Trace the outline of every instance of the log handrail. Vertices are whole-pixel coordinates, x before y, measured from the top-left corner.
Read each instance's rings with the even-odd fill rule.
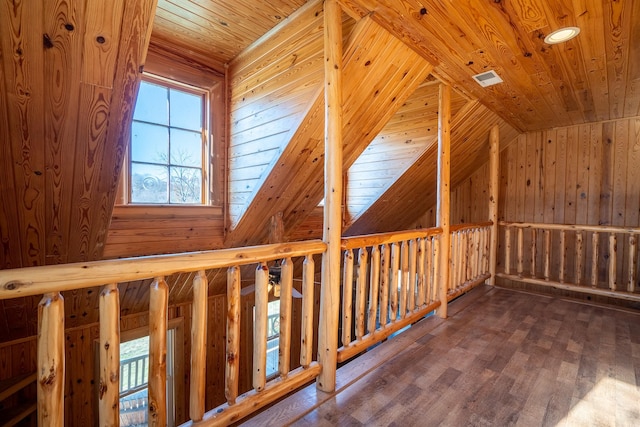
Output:
[[[453,225],[450,226],[450,231],[451,233],[460,231],[476,229],[490,227],[494,224],[493,223],[492,221],[484,221],[486,222],[470,223],[464,223]]]
[[[30,296],[74,290],[120,282],[126,282],[156,277],[168,276],[174,273],[193,272],[208,269],[228,268],[235,265],[271,261],[288,257],[295,257],[323,253],[327,245],[319,240],[301,242],[285,243],[187,253],[141,257],[46,266],[20,268],[0,271],[0,300],[25,296]]]
[[[505,227],[525,228],[542,229],[554,230],[575,231],[584,231],[608,233],[633,234],[640,234],[640,228],[632,227],[608,226],[558,224],[538,223],[516,222],[500,221],[498,225]]]
[[[438,227],[432,227],[413,230],[383,233],[379,233],[362,236],[358,236],[344,237],[341,244],[342,250],[353,249],[364,247],[369,247],[375,245],[389,244],[400,241],[414,239],[424,237],[434,236],[442,233],[442,229]]]

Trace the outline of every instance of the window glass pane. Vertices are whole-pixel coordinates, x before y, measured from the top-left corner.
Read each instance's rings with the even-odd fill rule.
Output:
[[[138,120],[167,125],[169,124],[169,119],[168,88],[147,82],[142,81],[140,87],[134,113],[134,120]]]
[[[173,129],[171,129],[171,164],[176,165],[185,166],[202,167],[202,133]]]
[[[202,125],[202,96],[192,94],[174,89],[170,89],[170,118],[172,127],[178,127],[191,130],[201,131]]]
[[[131,182],[132,202],[137,203],[169,203],[168,184],[168,167],[142,164],[136,163],[132,163],[131,168]]]
[[[171,167],[171,203],[201,203],[202,199],[202,174],[200,169],[177,167]]]
[[[168,163],[169,139],[169,132],[167,127],[137,122],[134,121],[132,125],[132,132],[131,157],[132,161],[166,164]]]

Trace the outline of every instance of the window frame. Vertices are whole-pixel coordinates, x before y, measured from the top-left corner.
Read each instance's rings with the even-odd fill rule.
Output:
[[[146,207],[157,210],[178,208],[180,210],[215,208],[220,208],[224,206],[227,196],[226,188],[227,184],[227,149],[226,145],[228,121],[227,82],[226,72],[197,63],[187,61],[171,52],[166,51],[156,46],[150,46],[144,67],[141,71],[142,79],[151,76],[180,83],[208,92],[209,97],[206,107],[206,117],[208,129],[208,139],[207,186],[203,188],[206,193],[206,197],[202,204],[155,204],[131,203],[129,190],[130,160],[129,150],[130,142],[126,145],[122,158],[120,180],[117,191],[116,206],[125,207],[129,206]],[[137,92],[132,100],[131,119],[133,119],[133,111],[137,96]],[[130,133],[131,129],[131,123],[124,131]]]
[[[202,157],[202,168],[201,203],[163,203],[133,202],[132,197],[132,158],[131,153],[133,118],[135,110],[135,102],[133,107],[130,134],[123,167],[121,195],[120,199],[122,204],[138,206],[168,206],[172,207],[185,206],[189,207],[200,206],[212,206],[212,191],[213,187],[212,166],[212,157],[214,150],[211,134],[211,128],[213,121],[211,117],[211,89],[203,88],[184,82],[150,73],[144,72],[141,78],[141,82],[147,82],[165,87],[200,96],[203,98],[202,121],[202,145],[201,149]],[[168,124],[167,129],[175,128]],[[171,200],[170,189],[169,187],[169,200]],[[172,165],[169,160],[168,166]],[[144,121],[140,123],[149,123]]]

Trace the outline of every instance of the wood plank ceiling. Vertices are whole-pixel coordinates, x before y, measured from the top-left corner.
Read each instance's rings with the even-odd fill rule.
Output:
[[[458,90],[480,101],[521,132],[588,122],[640,115],[640,1],[566,0],[497,0],[493,1],[387,0],[339,0],[356,16],[371,15],[374,20],[415,48],[435,67],[435,73]],[[543,37],[559,27],[578,26],[582,31],[574,40],[558,45],[544,44]],[[505,82],[498,85],[483,89],[470,77],[493,68]]]

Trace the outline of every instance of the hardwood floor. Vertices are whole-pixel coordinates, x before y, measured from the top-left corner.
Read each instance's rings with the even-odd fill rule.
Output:
[[[417,323],[413,327],[339,369],[337,392],[330,394],[319,392],[311,385],[250,420],[244,425],[345,426],[504,426],[508,425],[525,426],[640,426],[640,314],[554,298],[483,286],[453,302],[450,307],[451,316],[445,321],[432,317]]]

